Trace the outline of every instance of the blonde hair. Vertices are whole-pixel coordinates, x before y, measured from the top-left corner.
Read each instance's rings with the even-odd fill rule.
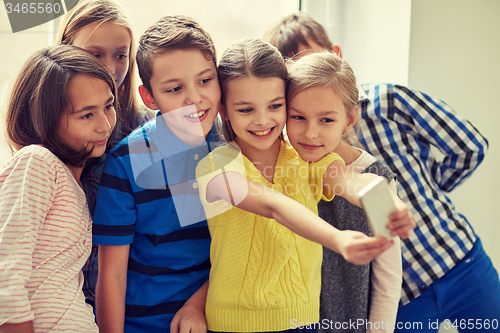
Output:
[[[284,57],[292,58],[298,53],[299,43],[309,48],[310,46],[307,41],[308,39],[314,42],[323,48],[331,50],[333,46],[323,26],[316,21],[309,15],[303,12],[298,12],[285,17],[268,27],[262,38],[275,46],[276,46],[283,56]]]
[[[285,62],[278,49],[269,43],[258,39],[246,39],[235,43],[225,50],[220,60],[218,68],[218,76],[221,87],[221,104],[225,104],[227,85],[233,79],[253,76],[259,78],[279,78],[287,82],[288,74]],[[224,121],[222,125],[223,135],[227,141],[232,141],[237,137],[228,121]]]
[[[72,45],[76,35],[80,30],[87,26],[97,22],[100,24],[111,21],[126,28],[129,32],[131,39],[131,46],[129,52],[129,67],[123,82],[120,87],[117,87],[118,95],[118,101],[121,111],[118,116],[121,123],[121,132],[126,136],[134,129],[136,121],[140,113],[136,101],[136,91],[135,56],[135,41],[132,29],[132,25],[125,10],[117,1],[111,0],[82,0],[65,15],[57,33],[56,39],[56,43],[61,44]]]
[[[331,87],[333,92],[339,95],[346,110],[348,117],[357,117],[357,110],[359,93],[357,88],[355,75],[349,64],[334,53],[326,51],[322,52],[309,54],[295,61],[287,60],[289,76],[287,88],[287,104],[297,96],[301,92],[312,87]],[[348,142],[352,144],[353,139],[357,142],[350,133],[343,138]]]

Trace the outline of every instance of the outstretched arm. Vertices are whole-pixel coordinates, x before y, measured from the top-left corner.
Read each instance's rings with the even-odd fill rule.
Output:
[[[386,250],[393,243],[382,237],[371,238],[362,233],[348,230],[342,231],[335,228],[320,218],[306,207],[296,201],[265,185],[251,181],[237,172],[225,172],[214,177],[207,185],[206,199],[209,203],[221,199],[239,208],[255,214],[274,219],[302,237],[321,244],[341,254],[346,260],[355,264],[366,264]]]

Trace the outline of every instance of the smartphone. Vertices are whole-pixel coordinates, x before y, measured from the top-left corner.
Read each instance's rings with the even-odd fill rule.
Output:
[[[397,209],[387,179],[383,177],[379,177],[371,182],[358,193],[368,222],[374,235],[379,236],[384,236],[389,239],[394,238],[390,234],[390,230],[385,227],[389,221],[389,214]]]

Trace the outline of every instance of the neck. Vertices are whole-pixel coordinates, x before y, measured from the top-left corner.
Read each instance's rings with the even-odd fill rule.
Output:
[[[271,147],[266,150],[253,149],[237,138],[236,137],[236,141],[240,148],[243,155],[249,159],[254,165],[261,174],[267,180],[272,183],[274,178],[274,174],[275,168],[279,154],[281,143],[281,139],[278,139],[274,142]]]
[[[79,185],[82,186],[80,181],[80,177],[84,167],[85,163],[84,164],[82,167],[78,167],[69,165],[66,164],[66,165],[69,169],[71,173]]]
[[[361,154],[361,152],[347,143],[343,141],[341,141],[337,148],[333,151],[336,153],[343,159],[346,165],[348,165],[355,161]]]

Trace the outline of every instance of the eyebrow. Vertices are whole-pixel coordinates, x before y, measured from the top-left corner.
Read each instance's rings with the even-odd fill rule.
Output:
[[[239,101],[232,104],[236,106],[240,105],[244,105],[253,104],[250,102],[243,101]],[[285,100],[285,98],[284,96],[280,96],[275,98],[268,102],[271,103],[276,102],[281,100]]]
[[[74,114],[88,111],[92,110],[97,109],[97,105],[87,105],[89,106],[85,106],[78,110],[76,110],[73,112]],[[114,101],[114,97],[112,94],[109,99],[105,102],[106,105]]]
[[[174,78],[172,79],[168,79],[160,82],[161,85],[166,84],[172,83],[173,82],[177,82],[181,80],[178,78]],[[213,72],[214,70],[212,68],[208,68],[204,70],[195,75],[198,76],[196,77],[204,75],[209,72]]]
[[[88,49],[100,51],[105,50],[105,48],[99,45],[88,45],[84,47],[86,50]],[[126,50],[124,49],[128,50],[130,49],[130,45],[125,45],[117,47],[112,51],[120,50],[118,51]]]
[[[334,114],[336,115],[340,113],[334,110],[329,110],[327,111],[322,111],[318,113],[318,116],[326,116]],[[289,109],[290,109],[298,113],[303,114],[308,113],[297,109],[290,106]]]

